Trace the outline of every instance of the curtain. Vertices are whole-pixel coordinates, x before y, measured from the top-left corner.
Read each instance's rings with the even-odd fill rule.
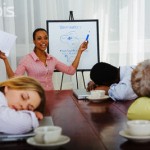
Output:
[[[0,30],[14,34],[17,36],[17,40],[10,53],[9,58],[10,63],[14,71],[16,69],[19,59],[28,53],[32,51],[34,46],[32,40],[32,33],[36,28],[41,27],[46,29],[46,20],[69,20],[69,11],[73,11],[74,19],[80,20],[81,19],[99,19],[99,29],[100,57],[100,61],[108,62],[115,66],[128,65],[135,65],[141,61],[145,59],[149,59],[150,51],[150,28],[149,30],[150,21],[149,17],[150,1],[148,0],[0,0]],[[72,88],[76,88],[76,80],[75,76],[69,76],[65,75],[63,83],[63,89]],[[55,89],[59,89],[61,80],[61,73],[55,73],[53,78]],[[0,60],[0,81],[7,79],[4,64],[2,60]],[[79,71],[78,75],[79,85],[80,88],[83,88],[83,80],[82,76]],[[86,85],[90,79],[89,72],[84,72]]]

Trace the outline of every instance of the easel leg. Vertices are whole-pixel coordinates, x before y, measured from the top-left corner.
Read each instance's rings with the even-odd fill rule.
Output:
[[[76,71],[76,76],[77,88],[78,90],[78,80],[77,73]]]
[[[62,73],[61,83],[60,90],[62,90],[62,86],[63,82],[64,73]]]
[[[83,71],[82,70],[82,75],[83,79],[84,87],[86,90],[85,80]]]

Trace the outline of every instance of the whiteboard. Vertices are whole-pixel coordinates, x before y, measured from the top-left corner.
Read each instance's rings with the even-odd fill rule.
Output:
[[[89,71],[98,61],[99,63],[99,41],[98,20],[67,20],[69,21],[63,20],[65,21],[59,20],[47,20],[47,28],[49,39],[49,43],[47,51],[53,56],[57,58],[60,61],[68,65],[71,65],[77,53],[79,47],[85,40],[88,34],[89,34],[89,40],[88,49],[82,53],[78,68],[77,70],[85,70]]]

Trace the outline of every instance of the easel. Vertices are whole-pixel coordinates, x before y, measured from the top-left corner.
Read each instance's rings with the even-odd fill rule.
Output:
[[[69,20],[74,20],[73,13],[73,11],[70,11],[69,18]],[[83,79],[84,87],[85,88],[86,88],[85,81],[84,77],[83,70],[81,70]],[[61,83],[60,90],[62,89],[62,85],[63,81],[64,73],[62,73]],[[78,85],[78,80],[77,71],[76,73],[76,78],[77,86],[77,90],[79,88]]]
[[[69,20],[74,20],[73,13],[73,11],[70,11],[69,18]]]

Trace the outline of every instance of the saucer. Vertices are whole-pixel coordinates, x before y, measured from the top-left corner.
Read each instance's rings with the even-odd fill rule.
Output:
[[[60,146],[65,144],[69,142],[70,140],[71,139],[67,136],[61,135],[59,139],[55,142],[54,142],[47,144],[42,143],[44,144],[38,143],[34,140],[34,137],[29,138],[27,139],[27,143],[33,146],[41,148],[48,148],[52,147],[52,148]]]
[[[120,135],[125,138],[132,141],[137,142],[143,143],[148,142],[150,142],[150,136],[134,136],[127,134],[128,133],[124,130],[123,130],[119,132]]]
[[[101,97],[93,98],[91,95],[86,97],[89,101],[94,102],[101,102],[109,98],[109,96],[107,95],[103,96],[105,97]]]

